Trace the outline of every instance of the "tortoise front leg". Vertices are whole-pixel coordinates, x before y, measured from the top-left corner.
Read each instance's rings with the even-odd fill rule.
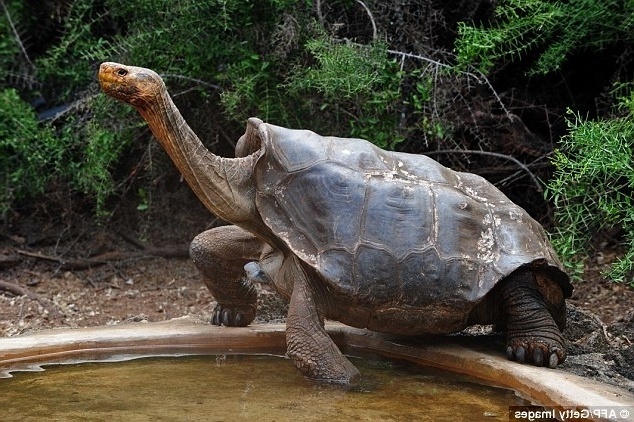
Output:
[[[318,380],[336,383],[348,384],[358,380],[359,372],[354,366],[341,352],[325,331],[323,319],[319,313],[319,295],[312,287],[306,272],[297,258],[292,256],[285,263],[285,277],[291,277],[294,281],[289,307],[286,326],[287,354],[299,370],[307,377]]]
[[[267,245],[250,233],[236,226],[221,226],[204,232],[195,237],[190,246],[190,257],[202,275],[204,282],[217,302],[216,306],[212,314],[212,324],[230,326],[245,326],[252,322],[256,315],[257,301],[257,292],[252,282],[245,277],[244,266],[249,262],[259,260],[263,249]]]
[[[565,360],[566,354],[563,337],[540,292],[537,287],[534,274],[529,270],[520,270],[509,275],[505,281],[501,291],[502,309],[506,314],[507,358],[523,363],[531,363],[537,366],[546,366],[554,368]]]

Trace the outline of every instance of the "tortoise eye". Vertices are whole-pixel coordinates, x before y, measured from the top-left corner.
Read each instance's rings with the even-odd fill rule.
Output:
[[[128,73],[128,71],[122,68],[118,68],[120,69],[117,69],[116,73],[118,76],[122,76],[122,77],[127,75]]]

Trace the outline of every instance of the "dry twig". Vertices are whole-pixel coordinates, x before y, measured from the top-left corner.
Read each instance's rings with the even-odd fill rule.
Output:
[[[31,252],[23,250],[17,250],[18,254],[58,264],[61,270],[81,270],[121,261],[126,261],[134,259],[139,259],[151,257],[176,258],[183,258],[189,256],[189,245],[174,245],[165,247],[156,247],[146,246],[140,252],[120,251],[110,251],[91,258],[72,258],[68,259],[57,256],[46,255],[39,252]]]
[[[17,284],[1,280],[0,281],[0,290],[5,291],[14,295],[19,296],[25,296],[40,303],[43,307],[47,309],[50,315],[55,318],[61,316],[61,314],[56,308],[51,306],[46,300],[39,295]]]

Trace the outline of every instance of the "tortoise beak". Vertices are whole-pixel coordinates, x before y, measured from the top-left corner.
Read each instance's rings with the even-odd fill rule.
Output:
[[[105,62],[100,65],[98,76],[100,85],[103,91],[109,94],[112,90],[113,86],[117,82],[116,73],[116,67],[122,66],[115,63],[109,62]]]
[[[133,73],[130,67],[118,63],[110,62],[105,62],[100,65],[98,76],[101,88],[105,93],[114,98],[134,105],[135,100],[138,95],[138,90],[130,80],[129,75]]]
[[[110,63],[102,63],[100,66],[98,73],[98,78],[102,89],[106,90],[105,87],[110,83],[111,79],[112,71],[112,67]]]

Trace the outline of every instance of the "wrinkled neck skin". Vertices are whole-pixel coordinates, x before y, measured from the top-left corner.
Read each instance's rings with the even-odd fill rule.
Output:
[[[262,233],[265,227],[255,208],[253,170],[260,153],[256,152],[245,157],[237,158],[226,158],[215,155],[206,148],[188,125],[167,93],[163,91],[160,96],[145,107],[137,107],[138,111],[147,122],[152,131],[201,202],[215,215],[229,222],[239,226],[257,235]]]

